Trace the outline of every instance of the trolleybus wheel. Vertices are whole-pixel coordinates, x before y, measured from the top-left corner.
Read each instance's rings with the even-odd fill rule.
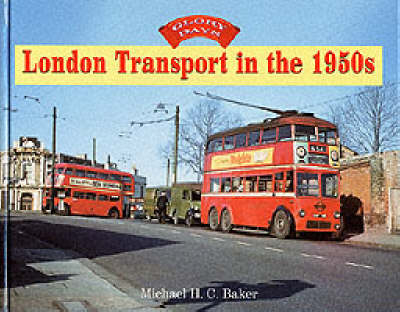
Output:
[[[231,216],[229,210],[225,209],[222,213],[221,220],[221,228],[223,232],[228,232],[232,229]]]
[[[219,229],[218,214],[217,210],[214,208],[210,210],[209,217],[209,226],[211,230],[217,230]]]
[[[284,239],[288,237],[289,237],[291,230],[291,222],[289,217],[285,211],[281,210],[280,210],[276,212],[274,219],[273,228],[273,232],[274,236],[280,239]]]
[[[119,217],[119,213],[117,209],[113,208],[109,211],[109,217],[114,219],[118,219]]]

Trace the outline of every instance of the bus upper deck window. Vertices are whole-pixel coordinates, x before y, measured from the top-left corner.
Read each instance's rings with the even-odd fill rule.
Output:
[[[100,172],[97,173],[97,177],[98,179],[102,179],[106,180],[110,179],[108,174]]]
[[[289,125],[285,126],[282,126],[278,128],[279,130],[278,137],[278,141],[287,141],[291,140],[292,136],[291,135],[291,126]]]
[[[232,136],[227,136],[226,138],[225,136],[224,143],[224,148],[225,150],[229,150],[234,148],[234,137]]]
[[[301,125],[295,125],[295,140],[306,141],[316,141],[315,127],[311,126]]]
[[[73,169],[71,168],[66,168],[64,173],[67,175],[72,175],[73,173]]]
[[[276,141],[276,128],[272,128],[274,129],[264,129],[261,140],[261,144],[271,143]]]
[[[259,145],[260,141],[260,130],[256,130],[258,131],[253,131],[249,132],[248,141],[248,146],[255,146]]]
[[[246,133],[242,133],[235,135],[235,147],[238,148],[246,146],[246,137],[247,137]]]
[[[87,177],[92,178],[96,178],[97,174],[96,172],[92,171],[88,171],[87,173]]]
[[[76,176],[81,177],[85,177],[85,171],[83,170],[76,170],[75,172]]]

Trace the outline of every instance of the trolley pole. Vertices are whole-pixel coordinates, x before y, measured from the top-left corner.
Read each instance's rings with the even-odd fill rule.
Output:
[[[57,113],[55,105],[53,108],[53,121],[52,142],[52,162],[51,183],[51,214],[55,213],[55,203],[54,205],[55,199],[55,168],[56,148],[56,125]]]
[[[176,184],[177,182],[177,177],[178,157],[178,153],[179,129],[179,105],[176,106],[175,123],[175,143],[174,154],[173,173],[173,183]]]

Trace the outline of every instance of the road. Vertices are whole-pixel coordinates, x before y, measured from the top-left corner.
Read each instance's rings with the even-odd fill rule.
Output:
[[[176,311],[286,311],[400,311],[400,252],[346,245],[338,242],[300,239],[288,240],[279,240],[261,232],[251,233],[240,231],[229,233],[214,232],[199,226],[189,228],[139,220],[115,220],[99,218],[67,217],[48,215],[19,216],[12,218],[11,230],[27,233],[60,248],[73,251],[81,257],[88,258],[118,279],[112,283],[137,288],[142,295],[164,302],[165,306]]]

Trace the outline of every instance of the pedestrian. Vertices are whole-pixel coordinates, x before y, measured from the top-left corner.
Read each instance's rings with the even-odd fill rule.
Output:
[[[156,205],[158,209],[158,215],[160,224],[161,223],[165,223],[166,213],[166,211],[168,203],[168,199],[165,191],[162,191],[160,196],[157,199]]]

